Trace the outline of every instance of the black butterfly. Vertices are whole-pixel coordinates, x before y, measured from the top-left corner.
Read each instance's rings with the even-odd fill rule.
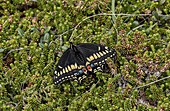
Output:
[[[97,71],[103,71],[106,64],[106,61],[108,57],[115,59],[116,55],[116,51],[115,50],[102,45],[96,44],[86,43],[82,43],[78,45],[75,45],[71,43],[70,48],[67,49],[62,56],[59,61],[56,67],[55,73],[53,79],[55,84],[59,84],[65,81],[70,80],[76,80],[80,83],[88,74],[92,74],[96,72]]]

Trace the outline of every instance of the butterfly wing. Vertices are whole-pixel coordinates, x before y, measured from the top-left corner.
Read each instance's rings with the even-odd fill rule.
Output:
[[[61,57],[56,67],[55,73],[53,79],[53,80],[55,84],[59,84],[67,80],[78,79],[76,78],[80,76],[80,73],[78,73],[81,69],[80,67],[82,64],[76,62],[77,60],[75,56],[75,54],[70,48],[68,49],[67,49]]]
[[[98,44],[83,43],[76,46],[78,47],[78,48],[82,53],[86,59],[89,63],[94,65],[93,70],[100,71],[102,71],[103,72],[107,65],[106,62],[107,58],[109,57],[113,59],[115,59],[116,55],[116,51],[115,50],[99,44]]]

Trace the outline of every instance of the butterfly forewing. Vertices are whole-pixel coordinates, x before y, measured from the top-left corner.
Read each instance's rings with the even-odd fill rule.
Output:
[[[96,44],[84,43],[77,45],[78,49],[82,52],[85,57],[88,57],[93,54],[99,51],[100,50],[102,50],[100,48],[104,49],[104,46]]]
[[[78,68],[82,65],[80,62],[75,62],[80,60],[76,60],[80,58],[76,58],[75,54],[70,48],[68,49],[67,49],[61,57],[56,67],[55,73],[53,79],[55,84],[59,84],[67,80],[77,79],[78,72],[82,69]],[[81,54],[80,56],[82,56]]]

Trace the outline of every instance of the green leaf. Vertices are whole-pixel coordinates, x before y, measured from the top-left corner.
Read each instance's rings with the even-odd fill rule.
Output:
[[[166,0],[160,0],[159,4],[160,2],[160,5],[163,5],[164,4]]]
[[[39,46],[42,48],[44,48],[44,44],[43,43],[39,43]]]
[[[0,48],[0,53],[4,51],[5,49]]]
[[[32,26],[31,31],[34,31],[39,32],[37,28],[33,27]]]
[[[22,36],[24,35],[24,31],[22,29],[18,28],[17,30],[19,35]]]
[[[44,37],[44,41],[48,42],[49,40],[49,33],[45,33]]]
[[[65,51],[66,50],[69,48],[66,46],[62,46],[61,49]]]
[[[45,30],[45,33],[48,33],[50,31],[51,27],[47,27]]]

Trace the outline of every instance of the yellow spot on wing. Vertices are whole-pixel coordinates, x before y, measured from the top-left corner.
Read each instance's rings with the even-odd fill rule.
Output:
[[[64,67],[63,69],[63,75],[65,72]]]
[[[86,62],[86,66],[90,64],[89,62]]]
[[[68,70],[71,71],[71,69],[69,65],[68,66]]]
[[[61,69],[63,67],[59,66],[57,66]]]
[[[61,76],[63,74],[61,70],[60,73]]]
[[[75,63],[75,67],[77,70],[78,65],[77,67],[77,63]]]
[[[104,51],[107,53],[109,53],[109,51],[107,50]]]
[[[98,58],[96,54],[94,53],[93,55],[96,60]]]
[[[66,66],[65,69],[66,73],[68,73],[69,72]]]
[[[98,51],[100,51],[100,45],[98,48]]]
[[[100,53],[96,53],[98,58],[102,57],[98,54]]]
[[[55,71],[55,74],[57,74],[57,71]]]
[[[93,58],[95,57],[91,56],[89,57],[90,61],[93,61],[95,59]]]
[[[102,56],[103,56],[103,53],[101,52],[98,53]]]
[[[104,51],[101,52],[105,55],[106,55],[106,52]]]
[[[90,58],[87,57],[87,60],[90,62],[91,61]]]
[[[60,73],[57,73],[58,78],[60,75]]]
[[[74,65],[71,65],[71,69],[73,70],[76,69]]]

